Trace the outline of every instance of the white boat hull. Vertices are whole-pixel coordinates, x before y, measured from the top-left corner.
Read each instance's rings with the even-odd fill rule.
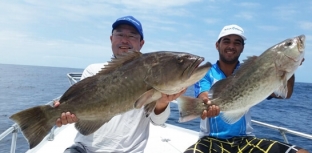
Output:
[[[147,153],[179,153],[183,152],[191,145],[195,143],[198,139],[198,132],[191,130],[168,124],[167,123],[165,127],[152,125],[151,123],[150,128],[150,134],[146,148],[144,152]],[[32,149],[27,151],[26,153],[63,153],[66,148],[74,144],[74,139],[77,133],[77,131],[74,126],[74,124],[66,125],[60,128],[56,128],[54,132],[55,136],[53,141],[48,141],[48,134],[39,145]]]

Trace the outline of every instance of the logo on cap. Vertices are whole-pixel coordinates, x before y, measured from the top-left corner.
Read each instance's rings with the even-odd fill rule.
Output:
[[[223,37],[229,35],[233,35],[231,34],[237,35],[241,37],[242,37],[243,40],[246,40],[246,37],[244,35],[244,31],[240,26],[233,24],[234,25],[230,25],[224,26],[220,33],[218,37],[218,40]]]
[[[139,21],[132,16],[123,16],[125,17],[118,18],[112,25],[113,30],[118,26],[121,24],[127,24],[133,26],[138,32],[141,36],[143,40],[143,29],[141,24],[140,21]]]

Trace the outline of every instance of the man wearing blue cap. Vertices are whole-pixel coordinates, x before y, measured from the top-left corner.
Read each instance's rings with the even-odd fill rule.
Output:
[[[212,107],[206,112],[207,116],[202,116],[202,119],[200,123],[200,130],[199,134],[200,138],[196,143],[188,148],[184,153],[235,153],[297,153],[308,153],[307,151],[297,146],[267,139],[256,138],[252,131],[253,131],[251,124],[251,115],[249,110],[240,120],[233,124],[228,124],[219,116],[220,110],[218,106],[210,106]],[[208,102],[208,91],[214,83],[229,76],[240,66],[239,57],[243,51],[246,38],[244,34],[244,31],[240,26],[231,24],[224,27],[221,31],[216,42],[216,48],[219,53],[219,59],[211,68],[203,78],[194,85],[195,97],[204,99]],[[294,75],[287,82],[288,91],[287,94],[287,98],[290,98],[293,90],[294,80]],[[267,99],[278,98],[273,94]]]
[[[143,152],[148,140],[149,132],[149,126],[151,121],[155,125],[162,125],[168,119],[170,112],[169,102],[175,99],[185,92],[185,90],[180,93],[173,95],[167,95],[163,94],[161,99],[158,100],[154,111],[147,118],[144,112],[144,108],[131,110],[123,114],[114,116],[109,122],[105,123],[102,127],[92,134],[85,136],[79,133],[77,135],[75,139],[75,144],[65,150],[65,153],[85,153],[122,152],[134,152],[136,153]],[[118,19],[112,24],[112,34],[110,37],[114,57],[130,50],[140,51],[140,50],[144,44],[144,39],[142,25],[138,20],[131,16],[126,16]],[[104,67],[105,63],[90,64],[83,72],[81,79],[95,75],[98,72]],[[75,115],[68,112],[62,113],[61,117],[56,121],[57,126],[65,125],[68,123],[73,123],[77,121]],[[55,103],[55,107],[59,106],[59,102]]]

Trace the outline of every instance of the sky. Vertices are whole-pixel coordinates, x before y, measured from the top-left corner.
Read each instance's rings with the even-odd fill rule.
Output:
[[[225,25],[236,24],[243,28],[247,38],[244,51],[239,60],[244,60],[248,56],[259,55],[272,46],[288,38],[304,34],[306,38],[305,61],[296,71],[296,82],[312,82],[312,74],[309,70],[312,65],[312,1],[302,0],[295,1],[287,0],[262,1],[258,0],[251,1],[235,0],[138,0],[134,1],[126,0],[103,1],[97,0],[18,0],[0,0],[0,63],[5,64],[33,65],[44,66],[78,68],[82,69],[90,64],[109,61],[112,55],[110,39],[112,24],[117,18],[128,15],[132,15],[142,23],[144,33],[145,43],[141,51],[144,53],[158,51],[178,51],[191,53],[205,57],[205,61],[215,63],[218,58],[218,53],[214,46],[220,31]]]

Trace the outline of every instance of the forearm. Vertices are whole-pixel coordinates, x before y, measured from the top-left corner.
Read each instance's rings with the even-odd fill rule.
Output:
[[[295,82],[295,74],[293,74],[290,78],[287,83],[287,90],[288,88],[287,97],[285,98],[289,99],[292,95]]]
[[[167,105],[164,109],[163,107],[159,106],[160,107],[159,110],[156,110],[156,106],[153,112],[150,116],[151,116],[151,120],[153,124],[157,125],[161,125],[165,123],[169,117],[170,113],[170,107],[168,103]],[[157,115],[156,113],[157,111]]]
[[[151,116],[151,120],[156,124],[163,124],[168,118],[170,114],[170,106],[168,106],[171,101],[175,100],[180,96],[185,93],[186,89],[185,89],[180,92],[176,94],[171,95],[167,95],[162,93],[162,94],[161,98],[156,101],[156,104],[153,112]]]
[[[170,102],[177,99],[177,98],[185,93],[186,89],[184,89],[178,93],[171,95],[167,95],[162,93],[162,94],[161,98],[156,101],[156,105],[154,111],[155,114],[157,115],[163,112],[168,106]]]
[[[155,114],[158,115],[165,111],[169,104],[169,102],[165,102],[160,101],[156,102],[156,105],[154,111]]]
[[[208,92],[206,91],[203,92],[198,95],[198,98],[205,99],[209,99],[208,94]]]

